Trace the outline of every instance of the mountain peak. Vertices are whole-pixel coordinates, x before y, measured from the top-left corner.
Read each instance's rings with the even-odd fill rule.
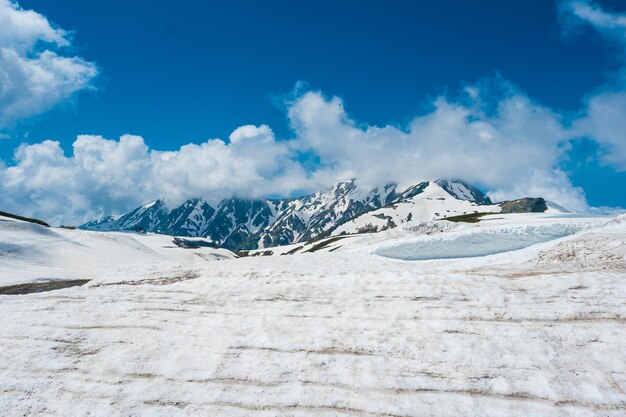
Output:
[[[332,186],[330,193],[337,196],[346,194],[357,188],[356,187],[356,178],[344,180],[336,183]]]
[[[213,205],[202,198],[190,199],[178,207],[170,208],[160,199],[149,202],[123,215],[85,223],[81,228],[92,230],[133,230],[175,235],[207,238],[216,244],[229,249],[237,250],[252,249],[296,243],[333,234],[383,230],[411,220],[431,220],[454,215],[478,212],[499,212],[502,206],[493,205],[488,197],[478,189],[461,180],[447,179],[420,182],[407,187],[401,187],[393,183],[366,190],[353,178],[337,183],[326,192],[312,194],[299,198],[272,200],[229,198]]]
[[[488,205],[493,204],[490,198],[477,188],[462,180],[456,179],[449,179],[441,178],[433,181],[451,195],[457,199],[475,202],[479,204],[484,204]]]
[[[149,209],[153,207],[158,208],[162,206],[163,204],[162,200],[160,199],[155,199],[157,200],[153,200],[141,206],[140,208],[145,210]]]

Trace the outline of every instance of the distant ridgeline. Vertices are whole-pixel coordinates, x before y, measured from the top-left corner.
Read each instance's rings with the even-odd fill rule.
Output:
[[[422,182],[403,189],[392,183],[364,193],[358,188],[355,180],[342,181],[334,185],[328,192],[318,193],[295,199],[271,200],[255,200],[234,198],[226,199],[215,207],[201,199],[192,199],[173,209],[168,209],[160,199],[141,206],[121,216],[111,216],[83,224],[80,229],[103,231],[122,230],[159,233],[180,236],[205,237],[222,247],[234,250],[256,249],[302,242],[330,235],[375,232],[385,230],[413,220],[431,220],[472,213],[495,212],[544,212],[548,207],[543,199],[522,199],[494,205],[487,196],[476,188],[461,180],[439,180]]]

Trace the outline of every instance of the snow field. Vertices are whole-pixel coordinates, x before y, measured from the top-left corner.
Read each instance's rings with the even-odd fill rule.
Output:
[[[626,410],[626,221],[542,216],[512,216],[501,219],[494,218],[482,224],[453,226],[449,232],[431,225],[412,225],[410,229],[343,239],[338,250],[283,256],[261,256],[221,262],[181,262],[168,270],[160,260],[148,272],[143,265],[128,264],[122,275],[96,279],[86,286],[23,296],[0,296],[0,415],[7,416],[339,416],[623,416]],[[493,228],[522,230],[526,227],[549,228],[550,223],[582,228],[575,234],[505,254],[468,259],[410,262],[378,256],[372,253],[387,241],[414,240],[417,233],[434,236]],[[1,257],[1,272],[8,262]]]

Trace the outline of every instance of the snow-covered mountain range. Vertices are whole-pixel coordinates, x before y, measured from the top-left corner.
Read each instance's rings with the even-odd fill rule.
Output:
[[[408,221],[434,219],[479,212],[501,212],[504,206],[495,204],[480,190],[460,180],[440,180],[423,182],[404,188],[391,184],[371,190],[363,190],[355,179],[336,183],[329,191],[292,199],[273,200],[227,199],[214,206],[202,199],[192,199],[175,208],[170,208],[161,200],[155,200],[120,216],[112,216],[82,224],[81,229],[106,231],[115,230],[131,230],[183,236],[205,237],[222,247],[235,250],[264,248],[307,241],[311,239],[330,235],[375,232],[395,227]],[[527,211],[545,211],[547,207],[541,198]]]

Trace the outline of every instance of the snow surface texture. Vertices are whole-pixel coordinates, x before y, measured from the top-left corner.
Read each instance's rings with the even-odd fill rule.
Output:
[[[626,217],[611,219],[527,214],[499,216],[473,225],[428,221],[375,234],[329,239],[321,250],[288,256],[260,256],[208,263],[185,249],[168,248],[153,241],[150,249],[136,235],[68,231],[2,224],[0,266],[2,280],[19,272],[31,277],[91,273],[88,285],[38,294],[0,297],[0,416],[417,416],[626,416]],[[468,233],[472,231],[550,229],[553,224],[577,228],[577,233],[515,251],[473,258],[407,262],[375,255],[379,249],[425,236]],[[69,259],[63,269],[47,257],[37,266],[35,253]],[[119,264],[89,266],[124,252]],[[136,256],[141,262],[126,262]]]

